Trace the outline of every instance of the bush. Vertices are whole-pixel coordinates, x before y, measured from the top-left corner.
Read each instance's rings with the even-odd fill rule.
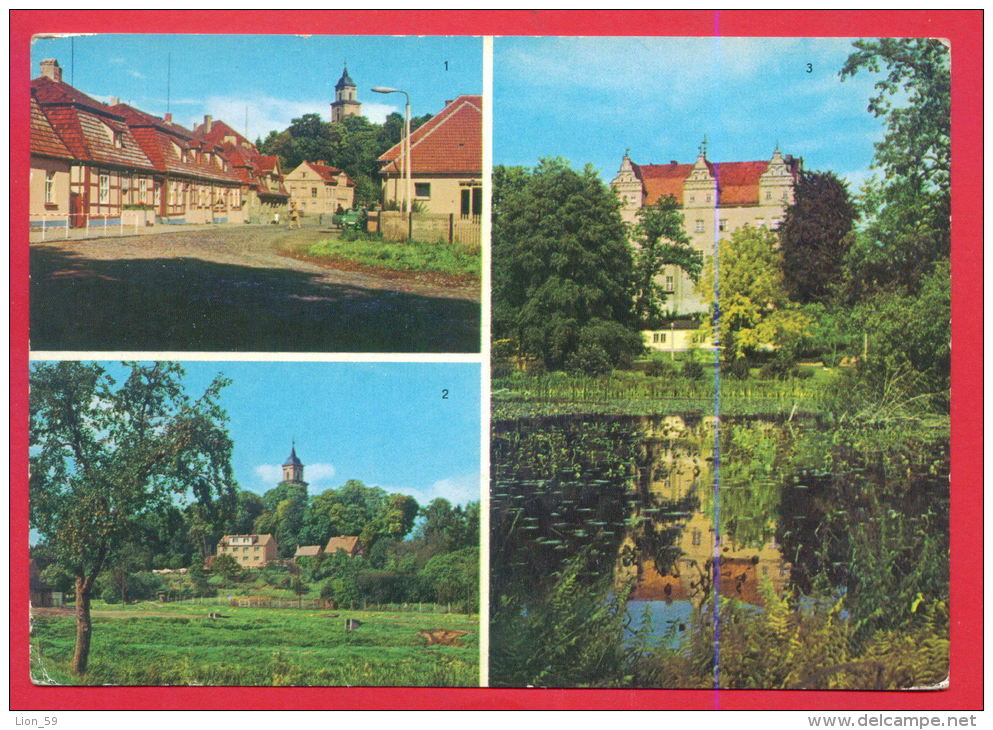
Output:
[[[612,366],[610,358],[604,349],[598,345],[592,344],[585,344],[580,346],[578,350],[570,355],[565,362],[565,369],[571,373],[579,373],[591,376],[605,375],[611,372]]]
[[[660,360],[652,360],[646,364],[644,371],[646,376],[653,377],[671,377],[674,373],[674,366],[667,362]]]
[[[109,571],[100,575],[96,583],[100,598],[111,604],[120,603],[125,599],[129,602],[154,598],[165,587],[161,577],[151,573],[117,574],[113,571]]]
[[[242,572],[242,567],[233,556],[225,553],[216,556],[211,565],[211,570],[216,573],[230,579]]]
[[[699,380],[704,376],[705,372],[703,365],[695,360],[690,360],[684,361],[681,373],[682,377],[692,380]]]
[[[750,374],[751,362],[747,357],[741,357],[722,364],[721,369],[721,375],[725,377],[730,377],[740,380],[744,380],[748,378]]]

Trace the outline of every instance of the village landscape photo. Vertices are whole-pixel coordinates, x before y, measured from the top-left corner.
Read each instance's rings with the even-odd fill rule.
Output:
[[[31,679],[37,685],[479,686],[480,676],[479,604],[480,376],[478,364],[427,364],[35,361],[31,367],[30,438],[30,621]]]
[[[527,687],[893,690],[944,687],[949,673],[950,49],[938,38],[499,38],[494,40],[494,135],[489,685]]]
[[[37,351],[479,352],[482,227],[482,41],[471,37],[437,37],[59,34],[34,36],[31,47],[30,223],[31,349]]]

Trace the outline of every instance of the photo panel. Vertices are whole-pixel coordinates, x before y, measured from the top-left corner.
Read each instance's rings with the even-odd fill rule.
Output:
[[[479,565],[480,477],[478,364],[147,361],[37,361],[31,364],[30,490],[31,678],[35,685],[322,687],[363,686],[476,687],[480,681]]]
[[[482,41],[471,37],[132,34],[106,33],[85,35],[37,34],[31,46],[31,183],[30,187],[31,347],[37,351],[161,351],[479,353],[482,222]]]
[[[949,675],[950,195],[950,51],[948,41],[929,38],[517,38],[494,39],[493,328],[489,684],[501,687],[870,690],[944,688]]]

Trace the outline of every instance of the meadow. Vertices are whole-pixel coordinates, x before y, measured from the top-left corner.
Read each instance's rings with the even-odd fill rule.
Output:
[[[75,620],[71,612],[39,612],[32,618],[32,679],[37,684],[129,685],[342,686],[479,686],[478,615],[374,611],[247,608],[185,602],[163,603],[149,601],[123,606],[93,602],[93,638],[89,669],[82,680],[69,674],[74,642]],[[429,645],[417,632],[436,629],[465,631],[457,646]],[[351,633],[345,630],[346,619],[357,619],[362,624]],[[224,618],[208,618],[210,611],[222,614]]]

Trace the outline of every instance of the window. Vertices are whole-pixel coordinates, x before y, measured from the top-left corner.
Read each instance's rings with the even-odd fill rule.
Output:
[[[664,344],[666,341],[666,332],[654,332],[653,335],[653,343]]]
[[[113,143],[115,148],[123,148],[123,132],[119,131],[115,131],[113,134]]]
[[[105,204],[109,203],[110,193],[110,180],[108,174],[99,174],[99,197],[98,199],[100,204]]]
[[[771,191],[767,191],[765,197],[766,200],[771,200],[772,198],[772,193]]]
[[[667,291],[674,291],[674,276],[668,274],[665,278],[665,287]]]
[[[312,187],[311,190],[311,196],[312,198],[316,198],[318,194],[318,188],[316,187]]]
[[[460,217],[465,218],[480,216],[482,211],[482,191],[481,187],[473,187],[471,188],[462,188],[461,194]]]
[[[728,223],[727,219],[720,219],[719,222],[719,231],[727,231],[727,223]]]
[[[700,530],[694,530],[692,534],[692,545],[697,546],[701,545],[702,538],[702,534]]]
[[[709,195],[706,195],[706,202],[708,203],[712,202],[712,198],[711,194],[707,194]]]
[[[690,203],[695,202],[695,196],[690,196]]]
[[[159,207],[161,200],[161,186],[154,186],[154,204]]]
[[[55,171],[46,171],[45,176],[45,204],[51,204],[55,202]]]
[[[700,233],[704,232],[704,220],[698,218],[695,223],[695,229],[694,229],[696,233]]]
[[[431,183],[419,183],[414,183],[414,192],[415,198],[431,198]]]
[[[144,204],[147,202],[147,180],[143,178],[139,180],[139,203]]]

